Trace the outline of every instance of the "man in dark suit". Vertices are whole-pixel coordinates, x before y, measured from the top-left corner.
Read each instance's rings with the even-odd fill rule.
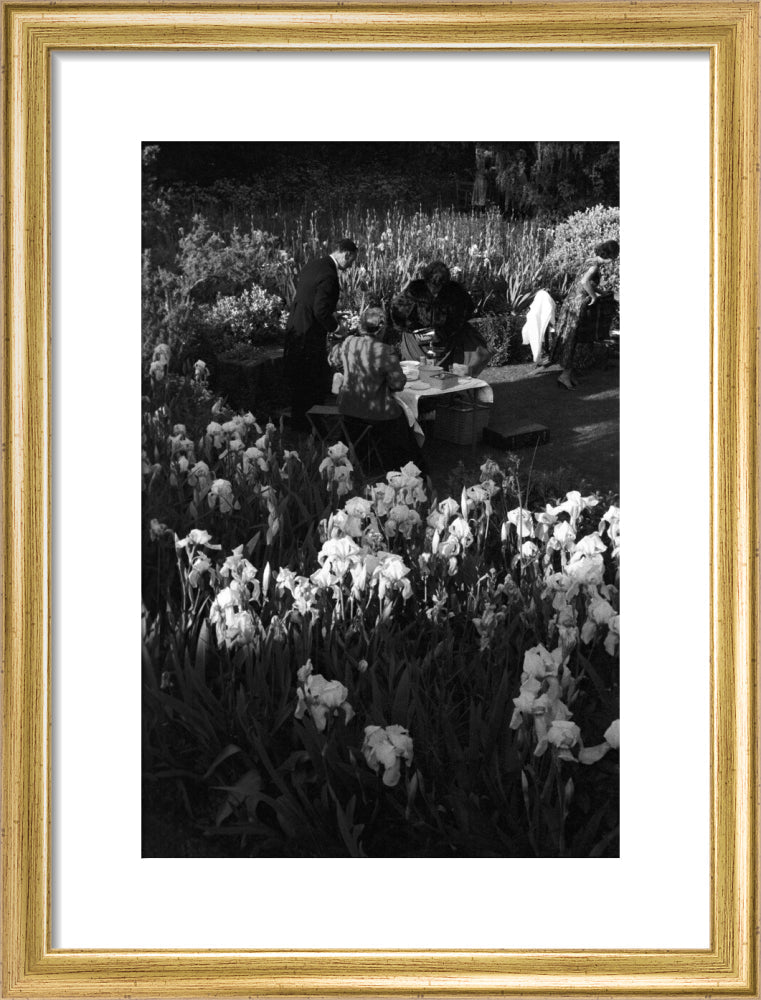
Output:
[[[285,373],[291,385],[292,393],[291,420],[293,429],[300,432],[310,430],[306,413],[314,405],[322,403],[331,386],[332,374],[327,359],[327,336],[342,327],[335,314],[340,292],[338,274],[352,266],[356,261],[358,248],[352,240],[343,238],[329,256],[313,260],[306,265],[299,274],[295,296],[286,329],[284,357]]]

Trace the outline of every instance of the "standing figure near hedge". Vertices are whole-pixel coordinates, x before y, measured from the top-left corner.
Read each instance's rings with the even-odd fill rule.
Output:
[[[402,328],[402,357],[413,360],[419,360],[423,352],[412,331],[423,328],[431,328],[435,331],[432,346],[437,356],[437,363],[448,369],[454,363],[466,365],[470,375],[478,375],[489,361],[491,354],[482,335],[468,322],[475,311],[474,303],[463,285],[451,279],[449,268],[441,261],[434,261],[425,268],[420,279],[411,281],[392,302],[391,313],[395,324]]]
[[[330,255],[310,261],[301,271],[298,277],[295,296],[286,327],[284,354],[284,370],[292,390],[291,407],[293,429],[300,432],[309,431],[309,423],[305,413],[314,405],[320,404],[330,391],[332,374],[327,361],[327,335],[338,330],[340,323],[335,313],[340,291],[338,273],[351,267],[356,262],[358,247],[351,239],[342,239]]]
[[[571,391],[576,385],[572,370],[574,352],[580,327],[587,322],[589,310],[593,308],[601,297],[599,289],[600,279],[600,265],[606,261],[616,259],[619,254],[619,242],[612,240],[599,244],[595,249],[593,255],[585,260],[583,265],[577,274],[561,306],[555,328],[555,337],[550,349],[547,364],[559,361],[563,370],[557,384]]]

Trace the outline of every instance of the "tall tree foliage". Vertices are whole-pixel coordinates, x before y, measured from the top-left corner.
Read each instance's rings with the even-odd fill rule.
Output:
[[[486,142],[477,144],[475,158],[477,172],[485,171],[492,187],[492,196],[508,214],[520,216],[548,215],[558,217],[599,204],[614,206],[619,205],[619,146],[617,142]]]

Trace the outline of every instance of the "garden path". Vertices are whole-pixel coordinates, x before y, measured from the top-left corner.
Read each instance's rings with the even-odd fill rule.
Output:
[[[588,370],[580,374],[578,388],[572,392],[557,386],[558,368],[536,371],[532,363],[485,369],[481,377],[493,385],[494,404],[489,427],[501,434],[521,424],[541,424],[549,428],[550,438],[548,444],[510,449],[520,459],[523,478],[532,466],[532,481],[565,490],[575,489],[618,492],[620,480],[619,459],[619,373],[617,365]],[[433,440],[425,443],[433,480],[439,491],[446,486],[454,467],[461,461],[468,470],[481,464],[488,456],[499,462],[505,452],[480,443],[474,448]]]

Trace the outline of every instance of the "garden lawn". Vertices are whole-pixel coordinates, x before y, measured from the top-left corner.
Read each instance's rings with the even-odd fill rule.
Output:
[[[537,371],[532,363],[486,369],[480,377],[493,386],[494,402],[489,427],[499,433],[507,433],[518,425],[541,424],[549,428],[550,442],[534,449],[533,445],[511,449],[519,457],[523,474],[533,465],[532,476],[535,481],[548,480],[566,489],[593,489],[618,493],[620,480],[619,373],[617,366],[601,369],[591,369],[578,376],[579,386],[573,393],[557,385],[558,367]],[[432,477],[437,487],[444,488],[454,465],[461,461],[467,468],[479,466],[487,457],[499,461],[505,454],[499,449],[480,444],[475,447],[454,445],[434,438],[426,441],[425,448],[430,464]]]

